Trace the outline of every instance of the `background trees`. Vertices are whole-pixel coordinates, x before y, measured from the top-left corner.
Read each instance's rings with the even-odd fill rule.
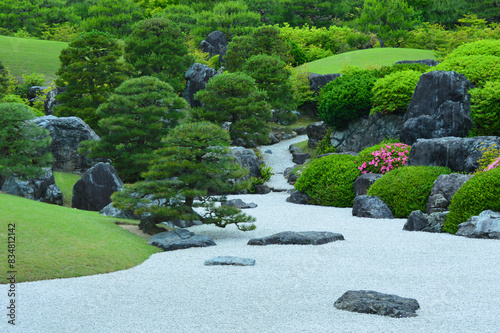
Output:
[[[57,73],[59,79],[55,82],[59,86],[66,86],[66,91],[56,97],[62,104],[57,106],[54,112],[56,116],[77,116],[81,118],[92,128],[96,127],[99,118],[96,113],[98,106],[106,101],[110,93],[126,79],[130,68],[120,60],[122,53],[120,46],[109,34],[97,31],[93,31],[81,34],[62,51],[60,56],[61,66]]]
[[[152,151],[158,149],[162,146],[161,139],[166,136],[170,129],[177,125],[177,120],[183,116],[181,109],[187,106],[186,101],[177,95],[169,84],[155,78],[146,76],[127,80],[122,83],[108,99],[105,103],[101,104],[97,110],[99,131],[102,135],[101,140],[85,142],[83,152],[88,152],[91,158],[106,157],[111,159],[120,176],[124,182],[134,182],[138,180],[142,172],[146,171],[150,160]]]

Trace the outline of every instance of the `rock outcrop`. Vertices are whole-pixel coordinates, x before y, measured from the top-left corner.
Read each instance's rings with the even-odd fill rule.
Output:
[[[384,219],[394,219],[394,216],[387,204],[382,201],[379,197],[375,196],[362,195],[360,196],[356,196],[353,203],[352,215],[359,217],[371,218]]]
[[[321,122],[316,122],[308,125],[306,128],[306,133],[308,137],[308,146],[313,149],[317,147],[318,143],[327,133],[327,127],[322,120]]]
[[[44,174],[37,178],[23,180],[14,176],[6,178],[1,187],[0,190],[5,193],[22,197],[29,199],[52,204],[63,205],[63,195],[61,191],[55,183],[54,175],[50,168],[44,168]]]
[[[45,99],[44,104],[45,114],[48,115],[53,115],[54,111],[54,108],[61,103],[56,100],[56,95],[65,92],[66,88],[64,87],[56,87],[58,88],[52,90],[47,93]]]
[[[355,197],[356,196],[366,195],[370,186],[374,184],[378,179],[382,178],[383,174],[366,173],[368,174],[363,174],[356,179],[353,185],[355,193]]]
[[[193,97],[199,91],[205,89],[208,81],[217,74],[216,70],[205,65],[200,63],[196,63],[189,68],[186,72],[184,76],[186,80],[186,85],[185,89],[183,93],[183,98],[189,103],[191,107],[201,107],[202,103],[198,100]]]
[[[409,231],[421,231],[435,233],[441,233],[445,222],[448,211],[444,212],[437,212],[430,214],[426,214],[418,210],[410,213],[410,214],[402,230]]]
[[[242,180],[247,180],[253,177],[260,177],[262,176],[260,168],[261,163],[258,158],[254,151],[250,149],[242,147],[234,147],[230,149],[231,155],[240,166],[249,170],[249,174]]]
[[[458,225],[459,230],[457,231],[456,235],[461,236],[472,238],[500,239],[500,212],[496,212],[491,210],[485,210],[477,216],[473,216],[466,222]]]
[[[219,65],[220,67],[223,61],[223,58],[226,52],[228,44],[227,38],[223,32],[219,31],[214,31],[208,35],[206,39],[200,42],[199,49],[209,54],[209,58],[212,58],[214,56],[219,55]]]
[[[437,212],[441,212],[448,211],[448,208],[451,203],[451,199],[458,189],[467,181],[473,177],[473,175],[469,175],[454,173],[452,174],[444,174],[439,176],[434,183],[433,187],[430,194],[426,208],[426,213],[429,214]]]

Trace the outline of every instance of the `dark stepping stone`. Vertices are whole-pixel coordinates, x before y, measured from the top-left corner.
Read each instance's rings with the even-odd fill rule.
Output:
[[[254,266],[255,264],[255,260],[250,258],[243,258],[231,256],[221,256],[205,261],[204,265],[207,266],[227,265],[236,266]]]
[[[405,298],[395,295],[386,294],[367,290],[362,290],[358,291],[348,291],[341,296],[334,304],[336,308],[347,311],[388,316],[397,318],[412,317],[416,317],[416,310],[420,308],[418,301],[411,298]]]
[[[148,244],[159,247],[165,251],[171,251],[181,249],[185,249],[193,247],[205,247],[217,245],[210,237],[197,235],[185,229],[178,229],[180,230],[169,231],[156,234],[151,237]]]
[[[320,245],[339,240],[344,240],[343,234],[328,232],[319,232],[315,231],[297,232],[285,231],[265,237],[261,238],[257,238],[249,240],[248,245],[269,245],[273,244],[282,245]]]

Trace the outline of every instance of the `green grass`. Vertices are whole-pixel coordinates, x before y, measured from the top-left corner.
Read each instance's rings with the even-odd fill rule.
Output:
[[[72,192],[74,184],[81,178],[81,175],[72,173],[64,172],[54,172],[54,176],[56,184],[63,193],[64,203],[64,207],[71,207],[72,203]]]
[[[434,51],[417,49],[393,48],[374,48],[343,53],[318,60],[305,64],[296,68],[296,70],[320,74],[339,73],[343,67],[347,65],[365,68],[377,68],[383,66],[393,65],[395,62],[403,60],[412,60],[435,59]]]
[[[4,259],[0,266],[4,273],[10,270],[7,266],[7,254],[8,224],[15,223],[15,267],[18,282],[60,278],[66,278],[106,273],[131,268],[141,263],[154,253],[162,251],[155,247],[148,245],[146,240],[137,236],[115,224],[119,219],[103,216],[96,212],[85,211],[47,204],[18,197],[0,193],[0,244]],[[2,274],[0,283],[6,283],[6,275]]]
[[[3,63],[18,80],[22,79],[22,74],[30,74],[35,73],[44,74],[46,80],[45,84],[49,85],[52,81],[56,79],[56,72],[60,66],[60,62],[59,57],[61,50],[67,47],[69,43],[42,40],[18,38],[14,37],[0,36],[0,59]]]

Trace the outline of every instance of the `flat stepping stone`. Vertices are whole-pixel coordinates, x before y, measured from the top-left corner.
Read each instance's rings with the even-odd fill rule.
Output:
[[[248,245],[269,245],[273,244],[282,245],[319,245],[340,240],[344,240],[343,234],[329,232],[319,231],[313,231],[297,232],[285,231],[265,237],[261,238],[256,238],[249,240]]]
[[[171,251],[181,249],[185,249],[193,247],[204,247],[213,246],[217,244],[209,237],[204,235],[196,235],[192,232],[185,229],[179,229],[177,230],[164,232],[153,235],[150,239],[148,244],[159,247],[165,251]]]
[[[247,258],[243,258],[231,256],[220,256],[209,260],[205,261],[204,265],[207,266],[219,266],[217,265],[227,266],[231,265],[232,266],[254,266],[255,264],[255,259]]]
[[[395,295],[386,294],[367,290],[354,291],[350,290],[343,294],[334,304],[335,307],[339,309],[353,312],[382,315],[397,318],[413,317],[417,316],[416,310],[420,308],[418,301],[415,299],[409,298],[405,298]]]

